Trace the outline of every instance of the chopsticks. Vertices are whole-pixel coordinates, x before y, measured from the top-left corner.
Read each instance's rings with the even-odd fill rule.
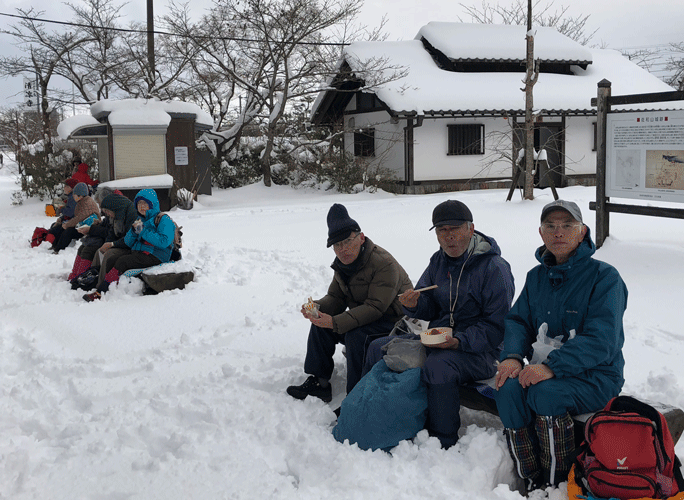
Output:
[[[414,292],[421,292],[433,289],[438,288],[438,285],[434,285],[430,286],[414,290]],[[398,295],[399,296],[403,295],[403,293]]]

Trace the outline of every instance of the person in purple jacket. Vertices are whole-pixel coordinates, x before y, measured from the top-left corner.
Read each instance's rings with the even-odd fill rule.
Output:
[[[431,435],[437,437],[445,449],[457,443],[460,424],[459,385],[493,377],[496,372],[496,363],[501,352],[504,333],[504,318],[510,309],[514,293],[514,282],[508,262],[502,258],[500,250],[495,240],[475,230],[472,213],[463,202],[448,199],[433,210],[432,221],[440,248],[431,258],[428,266],[414,288],[403,293],[399,298],[408,317],[429,321],[429,328],[452,327],[453,337],[442,343],[426,347],[427,359],[422,369],[422,379],[427,384],[428,404],[427,430]],[[391,336],[374,341],[369,347],[364,368],[366,374],[383,355],[382,346],[391,341]],[[415,291],[433,285],[437,288],[421,292]]]

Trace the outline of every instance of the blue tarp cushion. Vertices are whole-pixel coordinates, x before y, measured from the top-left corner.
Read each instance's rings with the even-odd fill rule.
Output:
[[[348,439],[351,444],[356,443],[362,449],[379,449],[388,450],[396,446],[400,441],[413,438],[424,426],[427,414],[427,393],[425,385],[421,380],[421,368],[408,369],[401,373],[392,372],[382,359],[359,382],[342,402],[340,416],[336,425],[333,429],[333,435],[340,443]]]

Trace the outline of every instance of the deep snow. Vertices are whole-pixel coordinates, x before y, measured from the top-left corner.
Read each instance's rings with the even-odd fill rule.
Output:
[[[341,353],[337,353],[331,405],[315,400],[295,401],[285,393],[286,386],[305,380],[302,368],[309,324],[298,311],[307,296],[322,297],[331,278],[333,251],[325,248],[327,210],[334,201],[345,204],[367,236],[394,254],[416,282],[438,244],[429,229],[432,208],[444,199],[459,198],[472,209],[477,229],[496,238],[513,269],[518,294],[540,241],[537,229],[540,209],[553,198],[548,190],[536,191],[536,200],[505,202],[507,191],[497,190],[400,197],[385,193],[346,195],[257,185],[202,196],[191,211],[173,211],[172,218],[184,228],[184,265],[194,266],[197,279],[184,290],[142,297],[140,282],[122,283],[97,303],[85,303],[65,280],[77,251],[75,245],[55,256],[42,247],[31,250],[28,241],[35,226],[48,226],[51,220],[43,214],[44,202],[34,199],[12,207],[11,194],[17,187],[7,165],[0,172],[0,374],[0,499],[176,500],[180,499],[412,499],[520,499],[509,486],[516,481],[496,417],[464,409],[460,443],[445,453],[423,430],[413,442],[402,442],[391,454],[363,451],[332,439],[333,410],[341,401],[345,367]],[[683,221],[612,214],[611,236],[596,255],[619,269],[630,291],[625,323],[626,393],[684,407],[681,318],[684,274],[684,240]],[[559,190],[562,197],[578,202],[593,232],[595,214],[587,209],[595,189],[576,187]],[[550,493],[553,500],[565,498],[563,486]]]

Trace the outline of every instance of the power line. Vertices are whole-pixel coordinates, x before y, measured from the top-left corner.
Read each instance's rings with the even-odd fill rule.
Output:
[[[1,16],[45,23],[76,27],[118,32],[144,34],[150,33],[150,31],[125,28],[97,26],[90,24],[83,24],[71,22],[39,18],[1,12],[0,13]],[[351,44],[344,42],[303,42],[297,42],[298,45],[325,46],[339,46],[343,47]],[[260,43],[263,40],[235,37],[231,37],[213,36],[212,39],[231,41]],[[184,38],[193,39],[190,35],[173,33],[163,31],[153,30],[151,32],[155,34]],[[196,37],[203,39],[210,37]],[[5,32],[7,35],[12,33]],[[276,42],[280,44],[285,42]]]

